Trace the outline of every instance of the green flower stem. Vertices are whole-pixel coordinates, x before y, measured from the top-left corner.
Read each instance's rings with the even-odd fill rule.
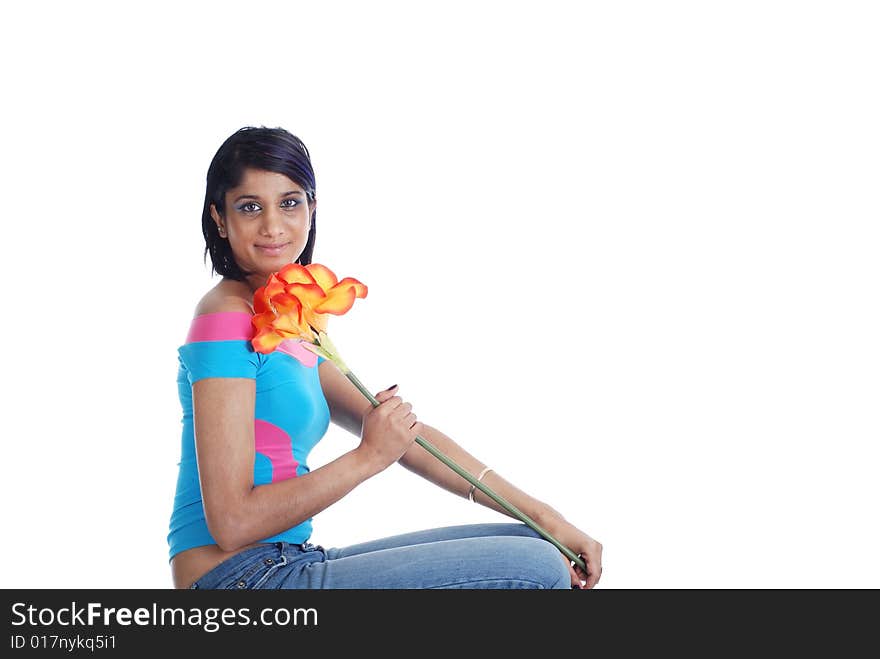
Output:
[[[440,451],[425,439],[420,436],[416,436],[415,441],[421,446],[465,479],[519,519],[525,523],[553,544],[565,555],[579,566],[586,572],[586,564],[580,557],[559,542],[546,530],[540,526],[528,516],[469,473]],[[343,371],[348,378],[375,407],[380,404],[353,373],[346,367]],[[340,364],[335,360],[336,355],[333,355],[335,363]]]

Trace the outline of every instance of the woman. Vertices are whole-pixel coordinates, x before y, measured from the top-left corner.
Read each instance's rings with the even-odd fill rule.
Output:
[[[563,519],[559,513],[513,486],[438,430],[418,420],[410,404],[397,395],[397,384],[375,395],[380,404],[374,408],[334,364],[299,346],[262,355],[250,346],[253,292],[287,263],[310,264],[315,242],[315,179],[307,148],[298,138],[283,129],[245,127],[230,136],[219,149],[208,169],[202,228],[214,270],[224,278],[198,302],[186,343],[179,350],[179,393],[184,415],[179,475],[168,537],[175,588],[593,588],[601,576],[601,545]],[[395,462],[451,492],[508,515],[504,509],[413,441],[418,434],[542,526],[564,545],[584,557],[587,573],[575,566],[555,547],[524,523],[475,524],[420,531],[346,547],[325,549],[310,543],[311,518]],[[308,452],[322,437],[331,421],[360,438],[359,446],[312,472],[307,466]]]

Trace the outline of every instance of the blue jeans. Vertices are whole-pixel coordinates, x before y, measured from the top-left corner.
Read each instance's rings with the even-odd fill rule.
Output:
[[[269,543],[243,551],[220,564],[198,579],[190,588],[196,589],[566,589],[572,588],[568,563],[559,550],[527,525],[518,523],[490,523],[454,526],[418,531],[339,548],[325,549],[307,542],[301,545],[283,542]]]

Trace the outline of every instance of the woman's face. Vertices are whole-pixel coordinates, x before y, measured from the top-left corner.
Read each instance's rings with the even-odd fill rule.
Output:
[[[225,197],[225,215],[221,217],[214,205],[209,206],[211,214],[221,236],[229,241],[236,263],[244,270],[255,273],[248,279],[252,286],[262,286],[270,274],[295,261],[306,247],[316,201],[309,202],[302,187],[283,174],[264,170],[246,169],[240,185],[227,191]]]

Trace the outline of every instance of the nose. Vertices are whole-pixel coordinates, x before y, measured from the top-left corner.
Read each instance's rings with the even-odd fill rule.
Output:
[[[284,231],[283,222],[280,210],[271,206],[261,214],[262,221],[260,230],[263,235],[270,237],[281,235]]]

